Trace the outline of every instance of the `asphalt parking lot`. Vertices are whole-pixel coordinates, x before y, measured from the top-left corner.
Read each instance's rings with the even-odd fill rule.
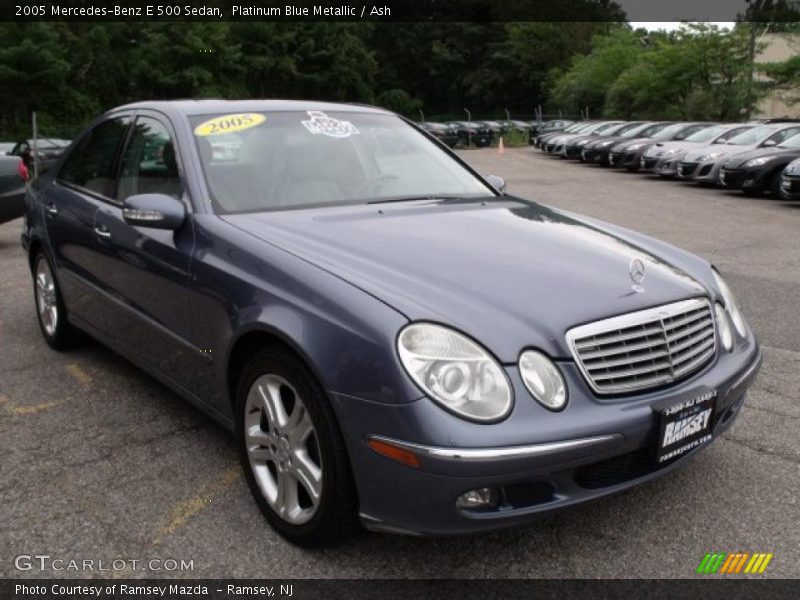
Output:
[[[683,468],[653,483],[558,515],[525,528],[468,538],[428,539],[362,533],[340,547],[312,552],[290,546],[269,529],[252,500],[236,461],[232,438],[219,426],[144,373],[96,343],[62,355],[49,350],[38,332],[26,260],[19,245],[20,220],[0,226],[0,577],[85,576],[92,573],[17,571],[13,558],[20,554],[44,554],[63,559],[125,560],[174,559],[193,560],[194,571],[175,573],[130,570],[94,575],[132,577],[148,576],[309,578],[413,577],[691,577],[706,552],[771,552],[775,555],[763,577],[800,577],[800,505],[797,500],[800,471],[800,204],[728,193],[555,159],[530,148],[468,151],[462,155],[483,173],[505,177],[509,192],[642,231],[709,258],[726,277],[763,346],[765,362],[737,425]]]

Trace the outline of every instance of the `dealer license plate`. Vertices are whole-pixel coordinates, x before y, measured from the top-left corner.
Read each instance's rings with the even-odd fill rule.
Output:
[[[712,391],[690,399],[679,402],[660,411],[659,416],[659,436],[656,455],[659,463],[665,462],[678,458],[693,449],[710,441],[712,437],[711,433],[716,395],[716,391]]]

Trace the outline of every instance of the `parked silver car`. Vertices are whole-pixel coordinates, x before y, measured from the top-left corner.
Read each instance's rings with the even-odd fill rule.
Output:
[[[681,159],[677,167],[677,178],[695,181],[699,183],[718,185],[719,172],[723,164],[730,156],[758,148],[776,146],[791,137],[800,133],[800,123],[781,123],[757,126],[729,139],[725,144],[711,144],[686,153]]]
[[[642,157],[641,170],[650,171],[662,177],[672,178],[676,176],[678,163],[685,154],[701,145],[705,146],[723,144],[734,137],[754,127],[752,124],[737,124],[721,124],[698,131],[684,140],[660,142],[647,149]]]

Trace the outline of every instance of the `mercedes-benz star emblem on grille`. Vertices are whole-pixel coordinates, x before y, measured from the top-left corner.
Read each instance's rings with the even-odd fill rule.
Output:
[[[643,292],[644,290],[641,286],[646,276],[645,266],[642,260],[634,257],[629,264],[629,272],[632,282],[633,282],[632,289],[637,292]]]

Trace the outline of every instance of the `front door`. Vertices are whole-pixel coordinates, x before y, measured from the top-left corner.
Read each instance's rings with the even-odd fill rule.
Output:
[[[113,176],[116,158],[130,124],[130,116],[120,116],[101,122],[80,140],[62,165],[53,184],[46,187],[41,195],[38,210],[43,211],[50,253],[55,262],[62,296],[69,315],[80,319],[98,328],[108,315],[103,312],[100,292],[104,283],[98,279],[96,269],[95,220],[97,209],[113,194]]]
[[[195,235],[189,219],[176,231],[129,225],[124,219],[122,208],[125,199],[136,194],[167,194],[186,201],[178,151],[168,122],[156,116],[139,115],[136,119],[128,142],[121,156],[118,180],[113,202],[103,203],[95,217],[98,275],[108,285],[115,317],[112,330],[107,332],[115,342],[171,379],[191,391],[194,372],[207,358],[191,344],[191,322],[188,306],[188,286],[191,282],[190,269]]]

